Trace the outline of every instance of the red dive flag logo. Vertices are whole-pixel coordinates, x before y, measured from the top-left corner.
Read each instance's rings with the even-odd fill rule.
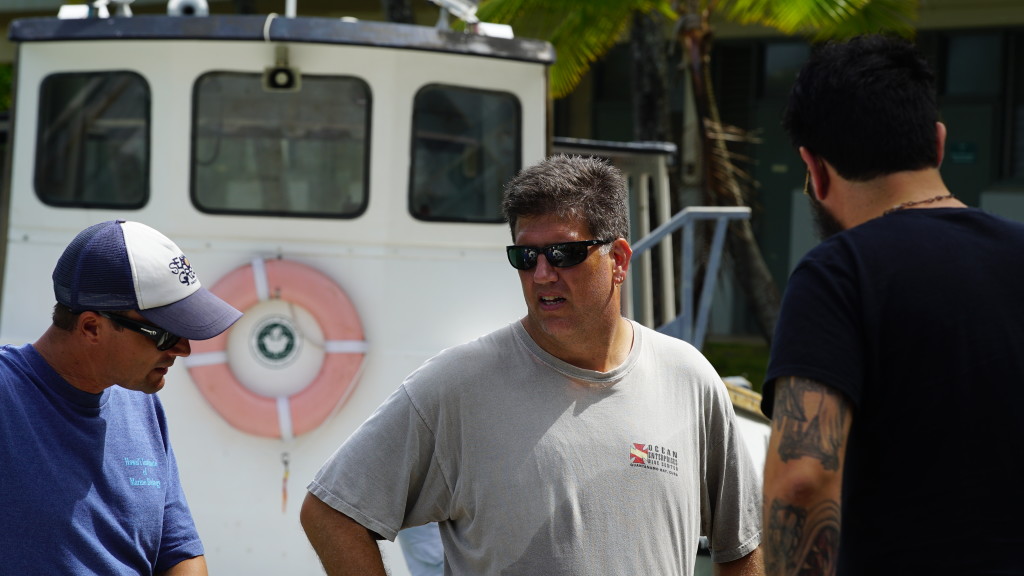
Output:
[[[643,443],[633,443],[630,450],[630,462],[634,464],[647,464],[648,452]]]

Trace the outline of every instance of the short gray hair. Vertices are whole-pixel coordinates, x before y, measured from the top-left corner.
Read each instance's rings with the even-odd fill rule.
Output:
[[[514,239],[518,218],[554,214],[560,217],[585,223],[596,239],[628,238],[629,230],[628,207],[628,192],[624,175],[608,162],[600,158],[558,154],[524,169],[506,184],[502,208]]]

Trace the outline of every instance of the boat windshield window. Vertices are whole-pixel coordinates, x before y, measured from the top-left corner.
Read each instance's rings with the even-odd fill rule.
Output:
[[[91,73],[63,73],[50,75],[43,80],[40,90],[34,183],[37,195],[44,203],[57,206],[77,207],[139,208],[145,204],[149,196],[150,114],[150,90],[145,80],[137,73],[117,71]]]
[[[426,220],[474,222],[502,222],[501,203],[503,185],[517,173],[520,167],[521,147],[521,109],[518,99],[511,93],[476,90],[452,86],[430,85],[418,91],[414,104],[412,156],[410,183],[409,209],[415,218]]]
[[[344,218],[356,217],[365,210],[368,199],[368,143],[371,98],[368,85],[358,78],[339,76],[302,76],[291,90],[266,89],[262,74],[214,72],[199,77],[194,88],[192,166],[192,199],[199,210],[214,213]]]

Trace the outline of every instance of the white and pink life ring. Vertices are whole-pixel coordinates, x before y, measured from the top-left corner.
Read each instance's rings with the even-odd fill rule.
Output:
[[[367,347],[358,314],[344,291],[325,275],[306,265],[283,259],[258,259],[229,273],[211,288],[214,293],[245,314],[232,328],[212,340],[191,342],[192,353],[185,361],[193,381],[210,405],[233,427],[253,435],[289,439],[313,430],[321,424],[344,402],[355,386]]]

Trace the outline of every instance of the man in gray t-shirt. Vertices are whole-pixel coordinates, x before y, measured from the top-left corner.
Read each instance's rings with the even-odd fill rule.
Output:
[[[692,574],[698,539],[705,534],[723,574],[760,574],[760,481],[741,439],[726,389],[711,365],[689,344],[651,331],[620,316],[620,289],[630,262],[625,182],[616,168],[593,158],[556,156],[521,172],[507,185],[503,206],[516,245],[508,247],[508,260],[519,272],[528,311],[523,319],[466,344],[443,351],[420,367],[332,456],[310,484],[301,515],[303,527],[329,574],[385,574],[375,538],[394,539],[400,529],[438,521],[445,549],[445,574]]]

